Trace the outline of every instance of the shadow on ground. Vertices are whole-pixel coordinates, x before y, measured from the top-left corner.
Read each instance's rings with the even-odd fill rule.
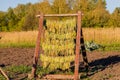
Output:
[[[111,67],[116,64],[120,62],[120,55],[114,55],[116,56],[111,56],[104,58],[98,59],[90,62],[89,65],[89,69],[87,72],[85,68],[84,70],[84,68],[80,66],[80,70],[79,68],[80,71],[78,72],[84,72],[88,74],[86,75],[82,75],[81,78],[83,78],[83,79],[93,75],[98,72],[102,71],[107,68]]]

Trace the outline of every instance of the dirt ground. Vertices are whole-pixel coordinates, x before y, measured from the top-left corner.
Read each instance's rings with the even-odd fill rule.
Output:
[[[89,73],[87,77],[91,80],[120,80],[120,52],[111,52],[113,51],[109,52],[102,52],[97,51],[93,52],[88,52],[87,55],[89,62],[90,68]],[[14,65],[24,65],[31,66],[32,64],[34,49],[35,48],[0,48],[0,67],[4,67]],[[82,58],[81,61],[82,63]],[[84,80],[84,78],[82,79]],[[16,78],[15,80],[17,80]]]

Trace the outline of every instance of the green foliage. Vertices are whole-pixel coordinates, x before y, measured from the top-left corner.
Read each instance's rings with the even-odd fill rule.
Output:
[[[17,17],[20,21],[22,17],[24,17],[27,10],[26,8],[27,6],[23,4],[17,4],[19,5],[15,8],[14,9],[14,13]]]
[[[44,74],[49,74],[51,72],[49,68],[46,68],[46,69],[42,67],[39,67],[38,65],[36,73],[41,76],[46,75]]]
[[[105,48],[104,47],[104,51],[120,51],[120,43],[118,42],[112,42],[111,44],[107,43],[109,44],[102,44]]]
[[[7,27],[7,21],[5,17],[6,13],[5,12],[1,12],[0,10],[0,31],[7,31],[6,25]]]
[[[66,1],[67,0],[54,0],[52,6],[53,12],[56,13],[60,14],[64,13],[68,13],[69,11],[69,7]]]
[[[110,18],[111,25],[109,26],[120,27],[120,7],[118,7],[118,9],[117,7],[113,13],[112,12],[111,19]]]
[[[13,9],[11,7],[10,9],[9,7],[8,12],[6,15],[6,19],[7,17],[8,25],[7,23],[8,27],[7,30],[10,31],[14,31],[15,28],[16,30],[16,26],[15,26],[17,23],[17,17],[14,13]]]
[[[0,80],[6,80],[6,78],[2,75],[0,73]]]
[[[49,2],[49,0],[43,0],[43,2],[40,2],[33,5],[35,9],[37,14],[41,13],[46,14],[48,14],[53,13],[52,8],[52,7]]]
[[[35,47],[35,43],[31,42],[21,42],[17,43],[19,42],[15,43],[10,42],[8,43],[0,43],[0,48],[6,48],[7,46],[7,48],[11,47],[16,48],[14,47],[25,48]]]
[[[120,43],[118,42],[112,42],[111,44],[107,43],[101,44],[99,42],[99,44],[92,41],[88,41],[86,42],[85,43],[85,47],[87,51],[92,51],[96,50],[105,51],[120,51]]]
[[[11,72],[18,73],[29,73],[27,72],[31,71],[31,67],[29,66],[19,65],[21,66],[13,66],[15,65],[7,67],[6,66],[6,70]]]
[[[92,41],[88,42],[86,42],[85,45],[86,50],[91,51],[98,50],[96,49],[105,48],[103,46]]]
[[[72,74],[73,75],[74,74],[70,69],[65,71],[57,70],[52,71],[48,68],[44,69],[46,68],[40,67],[38,65],[36,73],[41,77],[43,77],[45,75],[50,73],[51,74]]]
[[[8,66],[2,69],[5,71],[7,71],[7,74],[10,79],[11,80],[11,79],[14,80],[12,79],[16,78],[17,75],[22,74],[26,74],[30,72],[31,70],[31,66],[27,66],[21,65],[17,66],[13,65],[12,66]],[[6,80],[6,78],[0,74],[0,80]],[[25,79],[21,79],[24,80],[29,80],[27,78],[23,78]]]

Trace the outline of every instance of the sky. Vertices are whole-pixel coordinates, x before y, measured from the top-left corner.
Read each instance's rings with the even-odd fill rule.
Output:
[[[41,1],[43,0],[1,0],[0,3],[0,11],[8,11],[6,10],[10,7],[14,8],[19,4],[25,4],[29,2],[34,3]],[[113,12],[116,7],[120,7],[120,0],[106,0],[107,4],[107,6],[106,6],[108,11],[111,13]]]
[[[106,0],[107,6],[106,5],[107,9],[107,11],[108,9],[110,13],[112,13],[116,7],[120,7],[120,0]]]

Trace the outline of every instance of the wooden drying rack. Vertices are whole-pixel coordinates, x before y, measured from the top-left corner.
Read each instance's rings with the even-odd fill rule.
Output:
[[[82,14],[79,10],[78,13],[74,14],[52,14],[44,15],[42,14],[35,16],[39,18],[39,25],[38,34],[37,38],[36,45],[35,49],[33,63],[31,76],[32,75],[34,79],[36,75],[36,73],[37,66],[39,55],[41,54],[40,51],[40,39],[43,32],[43,23],[44,17],[71,17],[72,16],[77,17],[77,31],[76,42],[76,46],[75,49],[76,47],[75,52],[75,63],[74,74],[72,77],[71,75],[69,76],[67,75],[66,77],[65,75],[61,76],[60,75],[57,77],[62,77],[63,79],[63,77],[67,78],[68,77],[75,80],[79,80],[79,62],[80,58],[79,60],[80,53],[80,49],[81,45],[80,47],[81,39],[83,35],[81,35],[82,33],[81,22]],[[86,55],[86,50],[84,54],[81,55]],[[51,77],[49,76],[55,77],[53,75],[48,76]],[[84,38],[83,41],[84,43]]]

